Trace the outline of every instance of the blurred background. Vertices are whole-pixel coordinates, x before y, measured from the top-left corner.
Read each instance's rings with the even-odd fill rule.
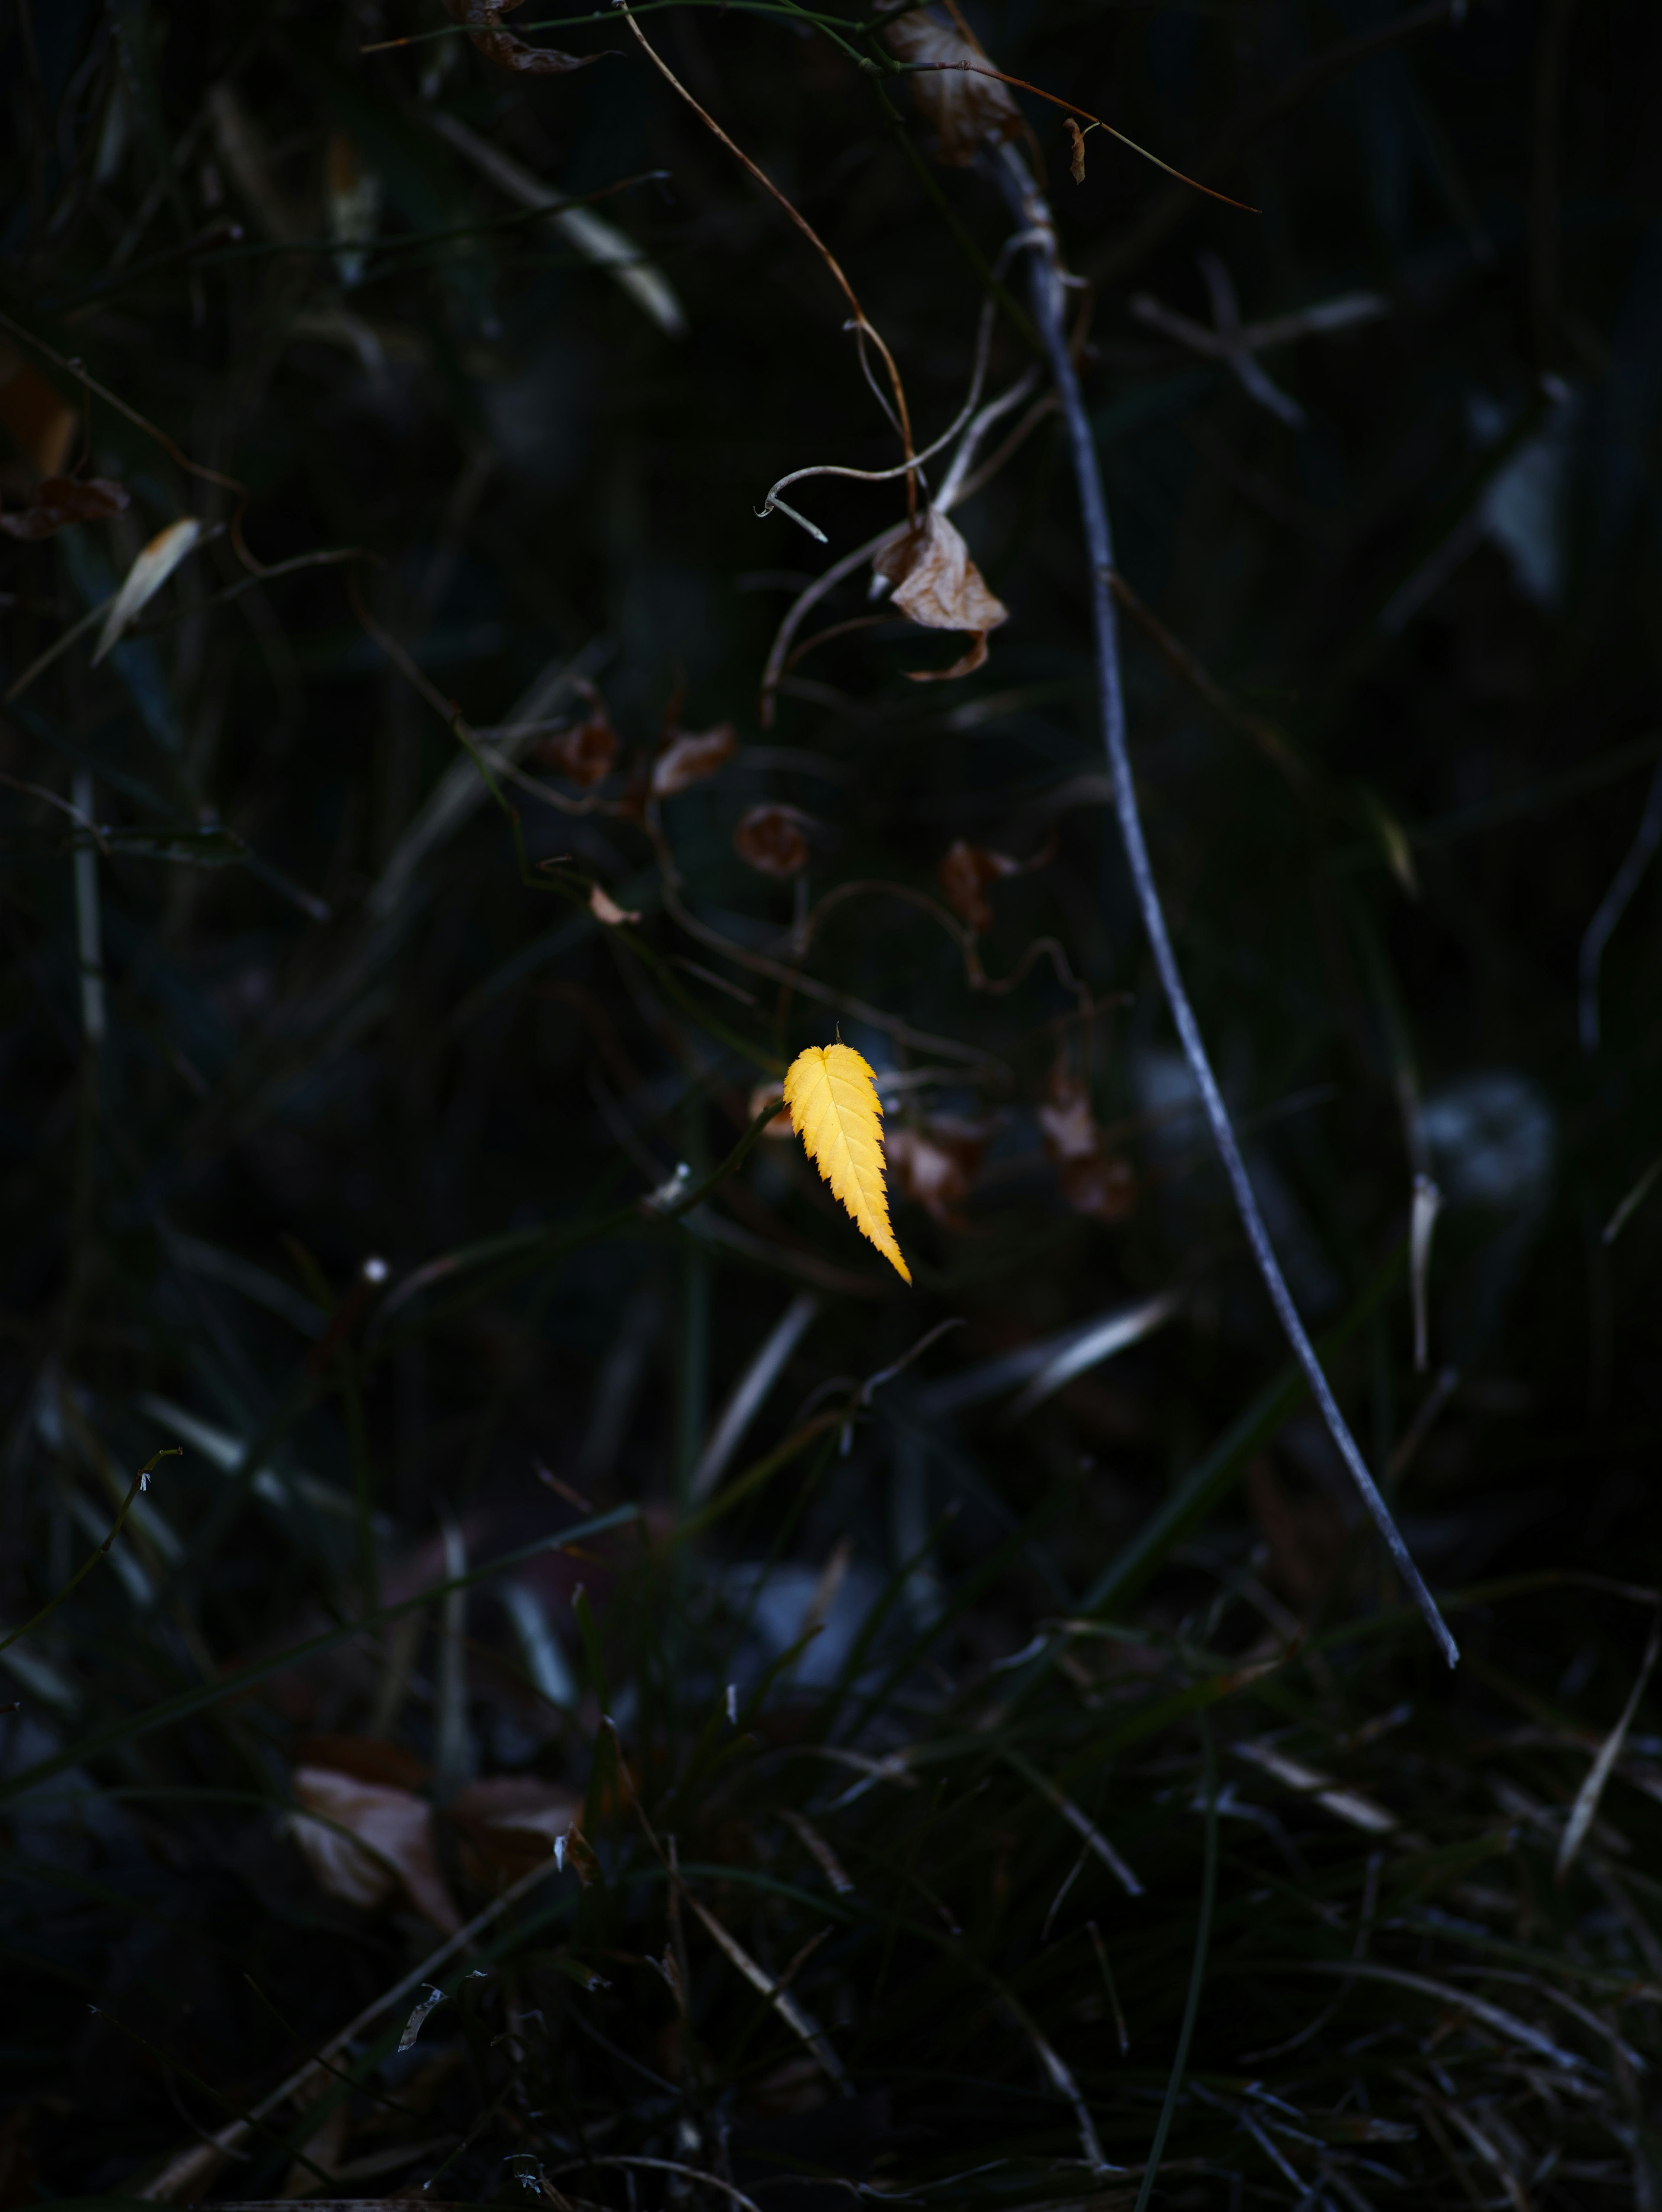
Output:
[[[1656,1653],[1662,903],[1662,21],[1639,0],[971,5],[966,27],[1001,69],[1103,119],[1229,205],[1017,91],[1007,122],[1081,283],[1074,334],[1116,535],[1133,761],[1180,957],[1267,1220],[1337,1395],[1461,1644],[1452,1677],[1401,1599],[1247,1258],[1137,921],[1099,739],[1084,554],[1063,438],[987,152],[963,139],[969,78],[893,76],[875,17],[743,1],[501,18],[475,0],[16,0],[0,18],[0,2197],[821,2203],[827,2183],[900,2202],[1659,2204]],[[868,591],[907,501],[847,299],[696,101],[824,240],[903,377],[920,446],[983,406],[952,508],[1006,610],[980,667]],[[786,1063],[840,1033],[878,1072],[908,1290],[776,1125],[757,1133]]]

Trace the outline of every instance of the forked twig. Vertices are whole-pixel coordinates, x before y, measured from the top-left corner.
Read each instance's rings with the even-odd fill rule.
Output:
[[[1066,333],[1062,273],[1051,212],[1020,155],[1006,145],[996,155],[997,179],[1019,226],[1039,232],[1043,243],[1032,259],[1032,301],[1067,427],[1087,552],[1102,726],[1122,843],[1154,961],[1252,1255],[1284,1334],[1359,1492],[1401,1577],[1451,1666],[1458,1662],[1457,1646],[1404,1542],[1346,1423],[1288,1288],[1264,1224],[1175,955],[1149,857],[1130,767],[1111,576],[1115,570],[1112,541],[1096,447]]]

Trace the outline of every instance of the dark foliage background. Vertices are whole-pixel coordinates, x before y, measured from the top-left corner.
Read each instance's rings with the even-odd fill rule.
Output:
[[[1081,184],[1056,109],[1020,94],[1073,265],[1083,371],[1129,592],[1123,616],[1135,756],[1156,864],[1271,1230],[1350,1416],[1465,1656],[1445,1674],[1288,1367],[1217,1173],[1129,897],[1093,721],[1093,675],[1076,505],[1016,265],[995,319],[989,394],[1033,368],[1024,438],[956,518],[1009,611],[984,667],[943,685],[959,643],[872,610],[862,565],[807,615],[765,716],[768,653],[796,595],[905,510],[899,483],[819,478],[788,493],[830,540],[757,515],[769,484],[812,463],[892,467],[897,449],[813,251],[653,69],[615,14],[508,27],[594,66],[527,74],[460,36],[435,0],[15,0],[0,20],[0,920],[5,1233],[0,1616],[20,1630],[104,1540],[137,1469],[163,1447],[108,1556],[1,1663],[4,2113],[0,2195],[771,2207],[870,2195],[912,2203],[1610,2206],[1659,2203],[1661,1725],[1645,1684],[1655,1648],[1662,27],[1644,0],[1213,0],[1213,5],[975,4],[974,29],[1000,67],[1102,118],[1258,214],[1206,199],[1091,132]],[[941,164],[928,120],[856,10],[648,5],[639,25],[687,87],[825,238],[900,364],[922,440],[965,402],[987,270],[1010,228],[981,167]],[[792,1144],[740,1145],[802,1045],[842,1032],[881,1073],[907,1291],[852,1228]],[[101,610],[149,539],[188,518],[200,534],[125,641],[100,654]],[[1406,1251],[1415,1174],[1435,1176],[1428,1358],[1416,1364]],[[782,806],[794,876],[748,860],[741,819]],[[678,788],[687,737],[732,725],[736,749]],[[1217,332],[1292,319],[1233,356]],[[422,1987],[447,2002],[394,2049]]]

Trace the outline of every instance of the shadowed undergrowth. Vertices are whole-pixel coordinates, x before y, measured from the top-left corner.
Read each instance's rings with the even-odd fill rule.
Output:
[[[732,3],[559,19],[453,6],[21,3],[0,24],[0,918],[5,1206],[0,1456],[0,2208],[54,2200],[722,2205],[1657,2206],[1662,1948],[1656,1656],[1658,836],[1659,28],[1642,6],[1013,8],[963,24]],[[1272,1240],[1348,1421],[1462,1649],[1451,1675],[1383,1558],[1250,1265],[1115,842],[1079,510],[1005,176],[1045,176],[1111,514],[1136,787],[1179,957]],[[840,1035],[877,1070],[902,1280],[861,1239],[772,1111],[788,1062]],[[1081,123],[1094,116],[1250,212],[1202,196]]]

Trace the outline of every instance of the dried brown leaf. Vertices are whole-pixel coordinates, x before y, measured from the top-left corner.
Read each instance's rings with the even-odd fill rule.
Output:
[[[82,481],[54,475],[35,486],[27,506],[19,511],[0,514],[0,532],[21,540],[40,540],[75,522],[104,518],[124,510],[129,503],[125,489],[113,481],[96,478]]]
[[[302,1765],[295,1771],[294,1788],[302,1811],[291,1817],[291,1831],[320,1884],[330,1895],[367,1909],[379,1905],[401,1887],[411,1905],[447,1936],[456,1933],[461,1922],[441,1875],[434,1849],[431,1808],[424,1800],[401,1788],[368,1782],[329,1767]]]
[[[738,750],[736,733],[731,724],[723,723],[702,734],[677,731],[667,738],[653,763],[650,786],[652,796],[660,799],[673,795],[715,772]]]
[[[749,866],[764,874],[782,880],[801,872],[810,855],[806,830],[813,825],[810,817],[789,805],[766,804],[750,808],[740,820],[733,839],[736,851]]]
[[[989,137],[1000,142],[1018,136],[1023,128],[1020,113],[1008,87],[999,79],[971,72],[964,64],[985,67],[985,57],[957,31],[921,10],[904,15],[886,27],[883,36],[892,52],[904,63],[934,65],[913,79],[913,96],[917,106],[936,133],[941,160],[950,165],[968,166],[977,158]]]
[[[452,20],[466,27],[471,42],[488,59],[501,67],[524,74],[560,74],[584,68],[603,58],[598,54],[578,58],[553,49],[533,47],[503,27],[501,18],[522,5],[522,0],[502,0],[502,5],[488,5],[488,0],[444,0]]]
[[[1087,1086],[1081,1077],[1059,1060],[1051,1069],[1046,1100],[1039,1106],[1037,1115],[1050,1158],[1057,1164],[1063,1196],[1072,1211],[1105,1223],[1118,1223],[1132,1211],[1135,1198],[1135,1178],[1128,1161],[1107,1152],[1093,1115]]]
[[[1063,119],[1071,142],[1069,166],[1071,177],[1076,185],[1082,185],[1086,176],[1085,161],[1084,135],[1077,121],[1070,116]]]
[[[539,738],[532,749],[532,757],[540,765],[551,768],[587,789],[600,782],[612,770],[618,750],[618,738],[602,707],[576,726]]]
[[[912,681],[946,680],[972,672],[987,659],[986,635],[1008,619],[1008,610],[988,589],[959,532],[946,517],[932,508],[915,525],[887,540],[874,557],[874,571],[892,585],[892,604],[910,620],[925,628],[967,633],[974,639],[970,652],[947,669],[906,672]]]
[[[971,928],[980,933],[990,927],[994,913],[984,896],[985,886],[996,880],[1020,872],[1020,863],[1007,855],[959,840],[953,843],[938,866],[937,877],[950,907]]]
[[[61,476],[73,444],[77,419],[75,409],[28,363],[18,349],[0,338],[0,425],[24,455],[34,472],[46,478]]]
[[[973,1186],[985,1149],[985,1136],[966,1126],[939,1121],[922,1127],[898,1127],[888,1133],[886,1149],[888,1166],[902,1193],[923,1206],[941,1225],[961,1232],[970,1226],[960,1211]]]
[[[1097,1157],[1100,1149],[1099,1138],[1092,1113],[1088,1091],[1082,1079],[1059,1063],[1051,1070],[1046,1101],[1039,1106],[1037,1115],[1050,1157],[1062,1165]]]
[[[334,1735],[307,1735],[295,1745],[294,1757],[296,1766],[323,1768],[371,1783],[419,1794],[431,1779],[431,1770],[411,1753],[383,1739]]]

